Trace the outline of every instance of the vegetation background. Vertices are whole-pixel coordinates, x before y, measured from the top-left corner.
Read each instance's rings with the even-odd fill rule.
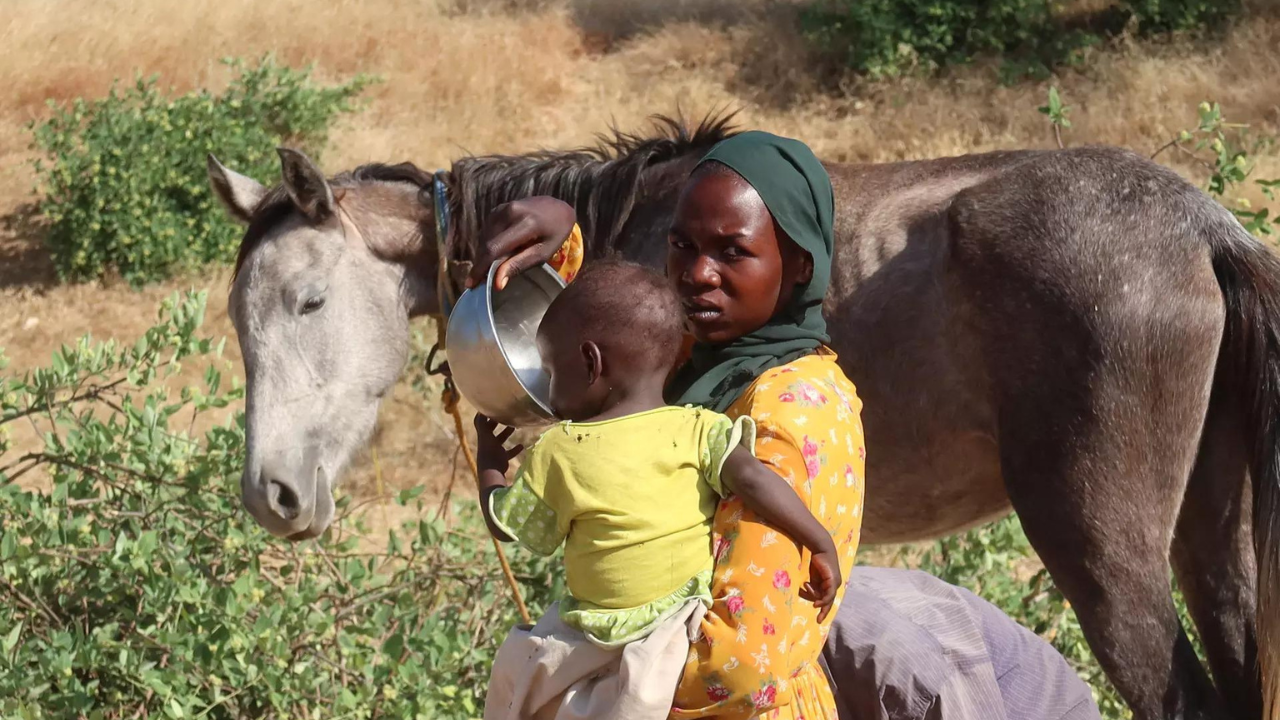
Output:
[[[1280,156],[1271,140],[1280,125],[1280,13],[1272,2],[1217,3],[1210,0],[944,0],[773,2],[762,0],[338,0],[330,2],[11,0],[0,23],[7,102],[0,106],[0,349],[0,573],[0,717],[230,717],[283,713],[312,717],[474,717],[492,649],[514,616],[468,504],[469,481],[457,473],[457,440],[438,403],[439,386],[414,367],[386,403],[378,435],[343,487],[348,523],[325,543],[290,548],[266,539],[236,506],[240,357],[226,315],[226,253],[236,239],[203,190],[203,153],[209,146],[234,167],[273,181],[272,145],[283,136],[312,148],[331,172],[376,159],[440,166],[467,152],[514,152],[587,143],[609,126],[641,130],[649,114],[740,108],[739,122],[803,138],[826,160],[878,162],[1022,147],[1108,142],[1152,155],[1215,192],[1261,235],[1269,231],[1270,184],[1255,181],[1280,176]],[[864,562],[916,565],[977,590],[1057,645],[1095,687],[1108,718],[1125,714],[1093,663],[1069,609],[1043,573],[1013,519],[938,544],[866,550]],[[536,610],[561,589],[553,565],[517,555],[518,572]],[[421,322],[418,363],[435,331]],[[207,295],[174,295],[194,285]]]

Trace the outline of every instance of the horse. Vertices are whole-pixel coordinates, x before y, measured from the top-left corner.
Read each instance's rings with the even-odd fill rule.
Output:
[[[1073,609],[1102,667],[1138,718],[1278,718],[1280,659],[1280,262],[1221,205],[1167,168],[1118,147],[1000,152],[885,164],[829,164],[837,207],[835,263],[824,309],[840,364],[862,392],[869,456],[864,539],[871,544],[919,541],[955,533],[1016,510],[1031,543]],[[241,495],[246,508],[271,533],[296,540],[321,534],[333,519],[333,489],[348,461],[373,431],[379,400],[396,382],[407,360],[410,317],[441,313],[440,290],[456,290],[475,256],[483,218],[504,203],[534,194],[553,194],[577,207],[589,262],[612,253],[662,268],[667,230],[682,183],[707,149],[735,132],[729,116],[709,117],[696,127],[659,117],[649,135],[614,134],[585,149],[460,159],[437,177],[410,164],[368,165],[328,178],[301,152],[281,149],[282,183],[270,189],[208,158],[211,187],[233,217],[245,224],[228,303],[245,362],[247,448]],[[1171,565],[1201,637],[1216,687],[1193,649],[1171,598]],[[452,219],[438,238],[436,200]]]

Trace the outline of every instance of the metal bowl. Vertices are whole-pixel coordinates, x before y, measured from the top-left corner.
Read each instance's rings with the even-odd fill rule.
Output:
[[[446,353],[454,381],[461,394],[482,413],[502,424],[518,427],[543,426],[555,420],[549,405],[549,378],[543,369],[536,343],[536,333],[542,318],[552,301],[565,285],[559,275],[546,264],[509,278],[506,288],[496,292],[492,290],[496,262],[485,283],[463,293],[450,314],[446,335]]]

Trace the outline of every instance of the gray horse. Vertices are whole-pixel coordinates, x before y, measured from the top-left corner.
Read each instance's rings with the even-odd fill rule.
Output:
[[[1280,261],[1246,232],[1229,212],[1176,174],[1132,153],[1109,147],[1009,152],[896,164],[829,165],[837,201],[837,252],[827,309],[834,347],[865,400],[869,486],[864,538],[873,543],[917,541],[949,534],[1017,510],[1030,540],[1075,610],[1104,669],[1139,718],[1260,718],[1275,719],[1280,656],[1280,461],[1276,421],[1280,408]],[[247,224],[229,305],[246,364],[248,450],[242,484],[243,503],[269,532],[295,539],[318,536],[333,521],[333,485],[375,425],[377,405],[404,369],[410,316],[438,313],[438,252],[429,176],[410,165],[365,167],[328,179],[302,154],[282,150],[283,185],[270,190],[209,160],[212,185],[233,216]],[[707,148],[732,133],[725,120],[710,119],[694,131],[664,120],[651,137],[617,136],[597,149],[461,159],[444,178],[454,222],[447,236],[446,283],[454,287],[480,252],[476,245],[483,218],[504,203],[533,194],[551,194],[576,204],[588,244],[588,260],[614,251],[661,268],[667,227],[683,181]],[[1195,655],[1171,600],[1171,563],[1202,637],[1217,689]]]

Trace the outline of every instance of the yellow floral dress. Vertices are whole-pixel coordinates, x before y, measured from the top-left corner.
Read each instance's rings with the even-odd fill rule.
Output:
[[[570,235],[548,263],[561,277],[567,283],[572,282],[581,268],[584,256],[584,244],[580,228],[575,223]]]
[[[693,646],[675,700],[672,718],[769,718],[807,720],[836,720],[835,702],[827,678],[817,663],[836,609],[819,625],[815,607],[797,594],[808,577],[810,553],[754,517],[735,497],[721,501],[713,526],[716,566],[713,584],[714,604],[703,623],[701,641]],[[749,414],[757,424],[756,456],[787,481],[834,538],[844,578],[851,571],[860,536],[864,494],[865,445],[860,418],[861,404],[854,387],[836,363],[836,354],[826,349],[762,374],[726,412],[731,419]],[[845,593],[842,586],[836,597],[837,608]]]
[[[702,624],[700,641],[692,646],[670,717],[678,719],[713,718],[728,720],[762,717],[771,720],[837,720],[835,702],[828,682],[817,662],[845,588],[837,592],[836,605],[823,624],[816,623],[817,610],[798,594],[807,577],[810,553],[746,511],[740,500],[730,497],[719,504],[712,529],[716,564],[712,587],[714,602]],[[756,456],[789,483],[815,516],[830,531],[839,552],[843,577],[848,578],[859,542],[864,499],[865,445],[856,388],[839,367],[835,353],[827,349],[763,373],[725,413],[732,419],[750,415],[757,425]],[[568,283],[577,275],[583,259],[582,236],[577,226],[550,264]]]

